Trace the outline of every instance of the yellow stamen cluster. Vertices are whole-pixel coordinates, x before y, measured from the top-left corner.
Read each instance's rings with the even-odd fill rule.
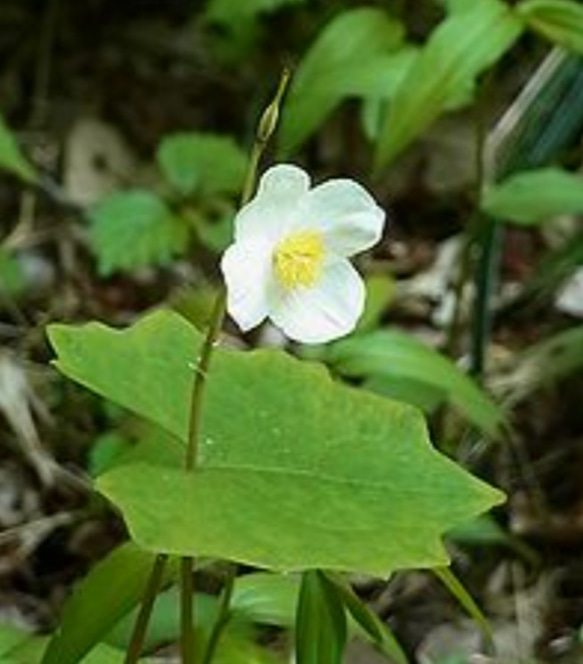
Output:
[[[316,283],[320,275],[325,252],[323,240],[320,233],[313,231],[300,231],[289,236],[283,240],[276,246],[273,256],[274,271],[279,282],[285,289],[293,289],[299,287],[310,287]]]

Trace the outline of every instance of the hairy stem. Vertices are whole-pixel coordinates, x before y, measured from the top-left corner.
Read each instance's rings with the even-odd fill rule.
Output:
[[[217,296],[205,338],[196,363],[191,402],[188,437],[185,464],[187,470],[196,471],[202,420],[202,412],[206,380],[212,357],[224,319],[226,308],[226,290],[224,285]],[[289,72],[284,70],[275,97],[263,113],[259,123],[250,157],[241,200],[241,207],[248,203],[254,192],[260,160],[266,145],[276,126],[279,113],[279,107],[289,79]],[[194,585],[193,578],[194,558],[185,556],[181,562],[181,651],[183,664],[194,664]],[[218,633],[215,638],[217,642],[223,626],[215,628]],[[224,613],[229,611],[227,602]],[[230,590],[227,597],[230,602]]]

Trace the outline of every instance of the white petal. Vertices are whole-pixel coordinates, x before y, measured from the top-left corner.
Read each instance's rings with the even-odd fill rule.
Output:
[[[269,237],[273,240],[277,239],[284,234],[295,217],[298,205],[309,189],[310,181],[308,174],[299,167],[289,164],[279,164],[267,170],[260,179],[257,193],[250,203],[243,207],[235,217],[235,239],[242,240],[260,237]]]
[[[306,343],[323,343],[345,335],[353,330],[364,308],[365,294],[364,284],[359,274],[347,260],[341,259],[326,265],[317,284],[311,288],[302,288],[286,291],[272,289],[269,294],[270,310],[269,316],[273,321],[289,338]]]
[[[227,311],[242,330],[246,331],[256,326],[267,316],[268,310],[267,290],[271,279],[271,262],[272,246],[264,241],[235,242],[225,252],[221,261],[221,269],[225,279],[227,291]]]
[[[349,256],[369,248],[379,241],[382,234],[385,218],[385,211],[378,206],[370,194],[360,184],[348,179],[338,179],[328,181],[314,188],[303,198],[301,215],[308,226],[319,230],[323,233],[326,246],[334,253],[341,256]]]

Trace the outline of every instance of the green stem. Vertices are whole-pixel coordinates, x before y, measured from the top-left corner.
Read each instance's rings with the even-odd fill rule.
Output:
[[[181,635],[180,642],[182,662],[190,664],[194,662],[194,648],[195,644],[194,633],[194,586],[193,577],[194,557],[183,557],[181,560],[181,567],[180,602],[181,610],[180,614],[181,628]]]
[[[190,410],[189,428],[185,464],[186,470],[192,471],[196,470],[202,421],[202,410],[207,376],[213,354],[224,319],[226,310],[226,290],[224,285],[217,296],[205,338],[196,363]],[[241,199],[241,207],[248,203],[254,192],[260,160],[266,145],[277,124],[280,103],[289,79],[289,72],[284,70],[275,97],[262,114],[251,153]],[[194,589],[193,576],[194,558],[183,556],[181,566],[181,642],[182,664],[194,664]]]
[[[213,660],[219,641],[223,631],[229,620],[230,614],[230,604],[233,592],[236,575],[236,565],[230,565],[227,578],[221,596],[217,618],[214,624],[203,660],[203,664],[211,664]]]
[[[161,584],[167,559],[167,555],[161,554],[157,556],[152,569],[146,587],[139,612],[133,630],[124,661],[124,664],[135,664],[139,659],[142,652],[147,629],[156,597]]]

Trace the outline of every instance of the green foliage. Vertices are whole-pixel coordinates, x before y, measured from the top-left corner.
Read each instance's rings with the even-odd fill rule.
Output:
[[[392,98],[377,148],[376,165],[381,167],[393,160],[417,137],[451,104],[451,100],[466,96],[476,77],[492,65],[509,49],[521,32],[521,23],[505,5],[497,0],[482,0],[469,9],[454,13],[443,21],[431,34],[418,57],[402,79]]]
[[[299,584],[296,576],[275,574],[264,572],[256,572],[251,574],[247,574],[236,579],[231,602],[231,610],[235,616],[242,616],[256,623],[285,627],[293,626],[298,594]]]
[[[390,379],[404,379],[426,385],[438,392],[443,392],[449,400],[466,418],[491,436],[499,436],[505,424],[505,416],[497,405],[470,377],[466,375],[447,358],[409,335],[395,331],[381,330],[367,334],[359,335],[331,345],[328,351],[327,359],[337,371],[348,376],[359,377],[386,377]]]
[[[361,601],[351,588],[349,583],[337,575],[327,573],[327,577],[334,586],[337,594],[338,601],[341,601],[356,623],[383,654],[396,664],[407,664],[407,657],[387,625],[365,603]]]
[[[483,195],[481,205],[484,211],[499,219],[525,225],[535,225],[562,214],[583,214],[583,177],[555,168],[546,168],[536,170],[521,172],[511,176],[499,184],[487,188]]]
[[[358,323],[357,330],[360,332],[372,329],[378,326],[384,313],[390,304],[395,294],[396,286],[394,278],[386,274],[371,274],[365,281],[366,293],[365,309]]]
[[[209,195],[221,193],[238,193],[242,188],[247,162],[246,154],[239,148],[232,138],[206,133],[184,132],[165,137],[158,147],[157,160],[168,182],[182,195],[188,195],[196,192],[202,195]]]
[[[130,440],[116,431],[110,431],[101,435],[94,441],[90,450],[88,462],[88,470],[93,477],[101,474],[117,463],[122,455],[132,448],[132,444]]]
[[[482,633],[490,649],[494,648],[493,634],[489,623],[482,611],[476,603],[474,599],[461,582],[449,568],[444,567],[442,568],[434,568],[431,572],[441,581],[451,594],[455,597],[466,612],[474,621]]]
[[[311,570],[303,573],[299,596],[296,623],[296,635],[295,640],[296,646],[295,661],[299,664],[341,664],[346,643],[347,632],[346,617],[344,606],[337,596],[336,589],[321,571]]]
[[[25,182],[29,184],[34,184],[38,179],[38,175],[35,169],[24,156],[19,148],[18,143],[12,132],[5,122],[4,118],[0,114],[0,168],[8,171],[17,176]]]
[[[77,664],[141,598],[154,561],[154,556],[150,553],[137,549],[133,544],[127,544],[116,549],[104,560],[96,565],[85,579],[78,584],[65,605],[59,630],[54,633],[42,660],[42,664]]]
[[[0,247],[0,294],[11,296],[17,296],[23,293],[26,288],[26,279],[20,262],[17,257],[10,252]]]
[[[239,22],[251,19],[255,17],[259,14],[271,12],[286,6],[304,4],[307,0],[246,0],[242,2],[239,0],[210,0],[207,9],[207,18],[214,22],[236,27]]]
[[[162,200],[154,194],[145,190],[130,190],[113,194],[96,205],[90,212],[91,228],[90,233],[93,246],[97,254],[100,275],[107,276],[115,272],[153,265],[162,265],[168,263],[173,256],[184,251],[188,241],[188,229],[184,221],[176,216]]]
[[[333,383],[323,369],[276,351],[241,353],[218,349],[208,379],[200,455],[201,466],[194,475],[172,467],[131,464],[114,469],[99,480],[97,487],[121,508],[134,538],[145,548],[185,555],[208,555],[276,569],[324,568],[361,571],[384,575],[396,568],[441,566],[448,561],[439,534],[498,503],[502,496],[461,469],[429,446],[422,416],[416,409]],[[124,333],[93,324],[81,327],[51,326],[50,337],[59,357],[57,365],[67,376],[164,427],[184,441],[187,434],[192,370],[188,368],[202,339],[180,315],[158,311]]]
[[[516,6],[516,13],[523,18],[529,26],[557,44],[583,55],[583,6],[578,2],[571,0],[524,0]]]
[[[381,9],[361,7],[343,12],[329,23],[318,36],[294,73],[291,87],[284,107],[279,137],[281,150],[286,155],[292,153],[316,130],[335,107],[346,97],[367,97],[382,98],[388,96],[411,62],[411,48],[407,49],[405,58],[401,50],[404,31],[403,26]]]

